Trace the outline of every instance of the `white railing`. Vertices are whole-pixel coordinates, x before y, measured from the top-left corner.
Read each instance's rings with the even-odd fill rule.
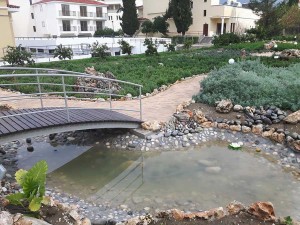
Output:
[[[63,110],[61,109],[44,109],[44,103],[47,98],[64,99],[64,108],[68,121],[70,121],[69,110],[70,108],[68,104],[69,100],[97,100],[99,97],[108,99],[104,102],[109,102],[109,107],[104,109],[115,111],[126,111],[139,113],[140,118],[142,121],[142,106],[141,93],[142,85],[124,81],[96,76],[87,74],[68,71],[51,69],[35,68],[9,67],[0,67],[0,87],[4,88],[8,88],[11,90],[20,90],[21,87],[26,87],[27,90],[35,89],[30,93],[12,92],[8,95],[0,96],[0,104],[16,101],[32,100],[37,99],[39,100],[41,109],[33,112],[28,112],[27,114],[49,111]],[[138,109],[126,108],[113,108],[113,100],[127,96],[116,92],[115,86],[117,83],[120,87],[128,85],[132,88],[137,88],[139,104],[137,104]],[[86,78],[104,82],[105,88],[92,87],[88,86],[83,86],[75,84],[66,83],[67,80],[74,80],[78,78]],[[0,116],[1,118],[17,116],[20,114],[13,114],[15,115]],[[85,109],[87,108],[74,107],[77,109]],[[75,98],[74,95],[81,95]]]

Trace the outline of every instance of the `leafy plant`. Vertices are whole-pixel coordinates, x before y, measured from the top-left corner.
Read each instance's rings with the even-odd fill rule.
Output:
[[[173,52],[177,49],[176,48],[175,44],[169,43],[170,44],[165,44],[164,47],[166,47],[168,52]]]
[[[287,225],[293,225],[294,224],[292,218],[289,216],[288,216],[284,218],[284,224]]]
[[[18,184],[22,187],[24,193],[19,193],[11,194],[6,197],[11,204],[18,205],[25,207],[28,205],[29,210],[34,212],[39,210],[44,199],[45,192],[46,174],[48,167],[46,161],[37,162],[29,171],[21,169],[16,172],[15,177]]]
[[[22,49],[21,45],[20,45],[16,47],[10,46],[7,47],[6,52],[3,58],[2,59],[13,66],[19,65],[17,66],[24,66],[25,64],[32,65],[36,62],[32,59],[31,60],[32,55],[30,52],[26,52],[28,51]]]
[[[153,25],[153,30],[156,32],[158,32],[164,35],[167,35],[169,24],[167,21],[167,19],[162,16],[158,16],[154,18]]]
[[[232,44],[240,43],[241,41],[240,37],[236,34],[232,33],[226,33],[218,36],[214,36],[213,40],[212,41],[212,42],[214,45],[219,47],[220,46],[226,46]]]
[[[147,46],[147,51],[146,49],[145,53],[147,56],[152,55],[158,55],[157,47],[153,42],[152,38],[148,39],[147,37],[144,42],[144,46]]]
[[[132,47],[129,43],[122,39],[122,41],[121,39],[118,43],[120,44],[120,49],[121,47],[122,54],[126,54],[131,55],[132,53],[133,45]]]
[[[73,52],[71,48],[69,47],[63,47],[61,43],[60,45],[55,48],[54,53],[54,58],[58,57],[61,60],[65,60],[66,58],[71,59],[73,55]]]
[[[104,29],[95,31],[94,35],[95,37],[110,36],[119,36],[123,35],[123,31],[122,30],[116,31],[112,30],[114,29],[108,28],[107,27],[105,28]]]
[[[149,20],[145,20],[142,24],[141,27],[141,29],[142,27],[141,32],[147,35],[149,33],[155,32],[154,31],[153,26],[153,22]]]
[[[107,51],[109,50],[108,46],[105,44],[99,44],[99,42],[97,41],[93,43],[91,49],[91,53],[92,57],[97,57],[104,58],[108,56],[110,54]]]
[[[192,47],[193,43],[192,40],[188,39],[186,39],[183,46],[183,49],[188,50]]]

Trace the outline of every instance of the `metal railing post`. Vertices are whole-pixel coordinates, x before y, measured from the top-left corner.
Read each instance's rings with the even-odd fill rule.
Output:
[[[65,106],[67,114],[67,119],[69,123],[70,121],[70,117],[68,105],[67,98],[66,90],[64,76],[62,76],[63,91],[64,95]]]
[[[41,106],[41,108],[44,108],[42,94],[40,80],[38,74],[38,70],[36,70],[37,77],[38,87],[39,94]]]
[[[109,81],[109,96],[110,106],[110,110],[112,110],[112,95],[111,97],[112,92],[111,85],[111,81]]]
[[[141,95],[142,91],[141,90],[142,88],[143,87],[139,86],[139,94],[140,108],[140,120],[142,120],[142,100]]]

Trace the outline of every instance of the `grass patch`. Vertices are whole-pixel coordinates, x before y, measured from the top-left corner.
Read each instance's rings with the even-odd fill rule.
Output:
[[[259,106],[274,105],[283,109],[289,109],[294,111],[300,109],[300,63],[295,64],[288,67],[268,67],[264,65],[258,60],[254,61],[248,61],[237,63],[233,65],[228,65],[218,70],[212,71],[206,79],[201,84],[202,90],[195,98],[196,101],[213,105],[216,101],[224,99],[231,99],[236,104],[240,104],[244,106]]]

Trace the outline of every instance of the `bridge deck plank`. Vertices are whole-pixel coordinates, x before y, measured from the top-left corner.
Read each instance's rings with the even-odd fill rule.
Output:
[[[5,111],[0,112],[0,137],[3,135],[7,135],[11,133],[21,132],[25,130],[38,129],[45,127],[50,127],[63,125],[83,123],[102,122],[129,122],[140,123],[141,121],[137,119],[131,117],[118,112],[102,109],[84,109],[69,108],[70,121],[68,123],[66,110],[63,108],[54,107],[56,108],[52,108],[24,109]],[[9,115],[17,115],[12,117],[3,118],[3,116],[7,116]],[[48,110],[55,110],[53,111],[46,111]],[[18,115],[15,114],[22,114]]]

